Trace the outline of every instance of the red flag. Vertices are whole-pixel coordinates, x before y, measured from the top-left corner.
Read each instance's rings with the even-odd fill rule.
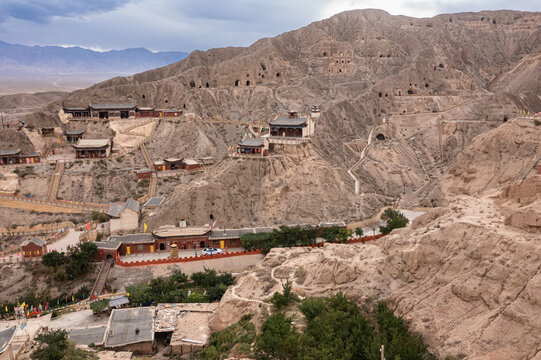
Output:
[[[90,230],[91,230],[91,227],[89,222],[87,220],[87,229]]]

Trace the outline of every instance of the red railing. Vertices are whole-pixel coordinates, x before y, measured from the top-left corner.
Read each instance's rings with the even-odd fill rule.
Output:
[[[126,261],[118,260],[114,264],[121,267],[135,267],[151,265],[159,265],[177,263],[198,261],[205,260],[209,260],[248,255],[262,254],[262,250],[254,250],[250,251],[239,251],[207,256],[200,255],[187,257],[183,257],[175,259],[168,258],[147,260]],[[347,244],[353,243],[357,243],[375,240],[385,236],[385,234],[377,234],[379,235],[367,236],[348,240]],[[314,248],[319,247],[323,247],[325,243],[321,241],[320,243],[309,245],[308,247]]]
[[[145,260],[125,262],[121,260],[116,260],[115,265],[122,267],[135,267],[149,265],[156,265],[176,263],[198,261],[205,260],[209,260],[232,257],[246,255],[250,255],[261,254],[261,250],[253,250],[251,251],[246,251],[232,252],[221,254],[204,256],[202,255],[186,257],[182,257],[175,259],[167,258],[163,259],[159,259]]]

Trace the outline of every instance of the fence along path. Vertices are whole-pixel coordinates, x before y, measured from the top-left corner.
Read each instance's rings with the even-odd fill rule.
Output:
[[[20,195],[16,195],[4,193],[0,193],[0,207],[11,207],[27,209],[31,203],[34,205],[32,210],[39,211],[47,211],[47,209],[43,209],[43,207],[54,208],[55,211],[60,212],[81,212],[104,211],[108,209],[109,204],[103,204],[62,200],[53,201],[47,200],[43,198],[31,197]],[[6,200],[13,203],[11,204],[15,206],[2,205],[2,200]],[[17,202],[22,205],[17,206]]]

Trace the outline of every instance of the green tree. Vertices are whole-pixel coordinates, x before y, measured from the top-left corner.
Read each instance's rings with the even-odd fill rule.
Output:
[[[406,227],[405,226],[409,223],[409,219],[402,213],[391,208],[387,208],[382,215],[382,219],[387,220],[386,226],[379,226],[381,234],[389,234],[393,229]]]
[[[282,283],[283,293],[275,292],[269,301],[278,309],[280,309],[289,305],[293,301],[297,301],[298,297],[292,292],[292,285],[288,279],[286,283]]]
[[[362,237],[364,234],[363,229],[360,227],[356,227],[355,232],[356,236],[358,237]]]
[[[307,298],[302,301],[299,307],[301,311],[309,322],[321,314],[326,310],[325,300],[322,298]]]
[[[92,220],[97,221],[100,223],[103,223],[109,221],[109,217],[106,214],[99,211],[93,211],[92,214]]]
[[[225,288],[219,286],[215,286],[210,288],[206,291],[206,296],[209,300],[211,302],[215,302],[221,300],[221,299],[225,292]]]
[[[90,307],[93,312],[94,315],[98,315],[99,314],[103,311],[107,309],[108,309],[109,301],[110,300],[104,299],[103,300],[95,301],[90,304]]]
[[[293,359],[297,358],[299,351],[299,343],[300,337],[292,323],[292,319],[284,317],[284,314],[279,313],[266,319],[262,326],[261,333],[256,339],[255,351],[256,359],[262,360],[281,359],[279,360]]]
[[[376,319],[380,329],[379,340],[385,347],[385,351],[386,357],[391,359],[399,357],[403,360],[430,359],[434,358],[427,352],[427,347],[423,342],[421,336],[413,334],[408,330],[402,318],[396,317],[384,302],[379,302],[377,306]]]
[[[331,226],[333,227],[328,227],[323,229],[321,236],[323,238],[328,242],[332,242],[333,243],[335,242],[346,243],[349,237],[352,233],[352,231],[347,229],[342,228],[338,226]]]
[[[41,259],[43,265],[50,267],[56,268],[66,263],[66,259],[64,255],[64,253],[61,253],[55,250],[54,250],[49,253],[43,255]]]
[[[63,358],[69,346],[67,332],[64,330],[54,330],[39,334],[35,339],[39,347],[31,354],[32,359],[49,360],[58,360]]]

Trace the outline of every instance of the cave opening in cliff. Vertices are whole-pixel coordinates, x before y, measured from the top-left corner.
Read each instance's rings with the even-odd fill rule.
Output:
[[[380,133],[376,136],[376,140],[380,141],[384,141],[386,139],[384,135],[385,134]]]
[[[239,84],[239,80],[235,80],[235,85],[237,88]]]

